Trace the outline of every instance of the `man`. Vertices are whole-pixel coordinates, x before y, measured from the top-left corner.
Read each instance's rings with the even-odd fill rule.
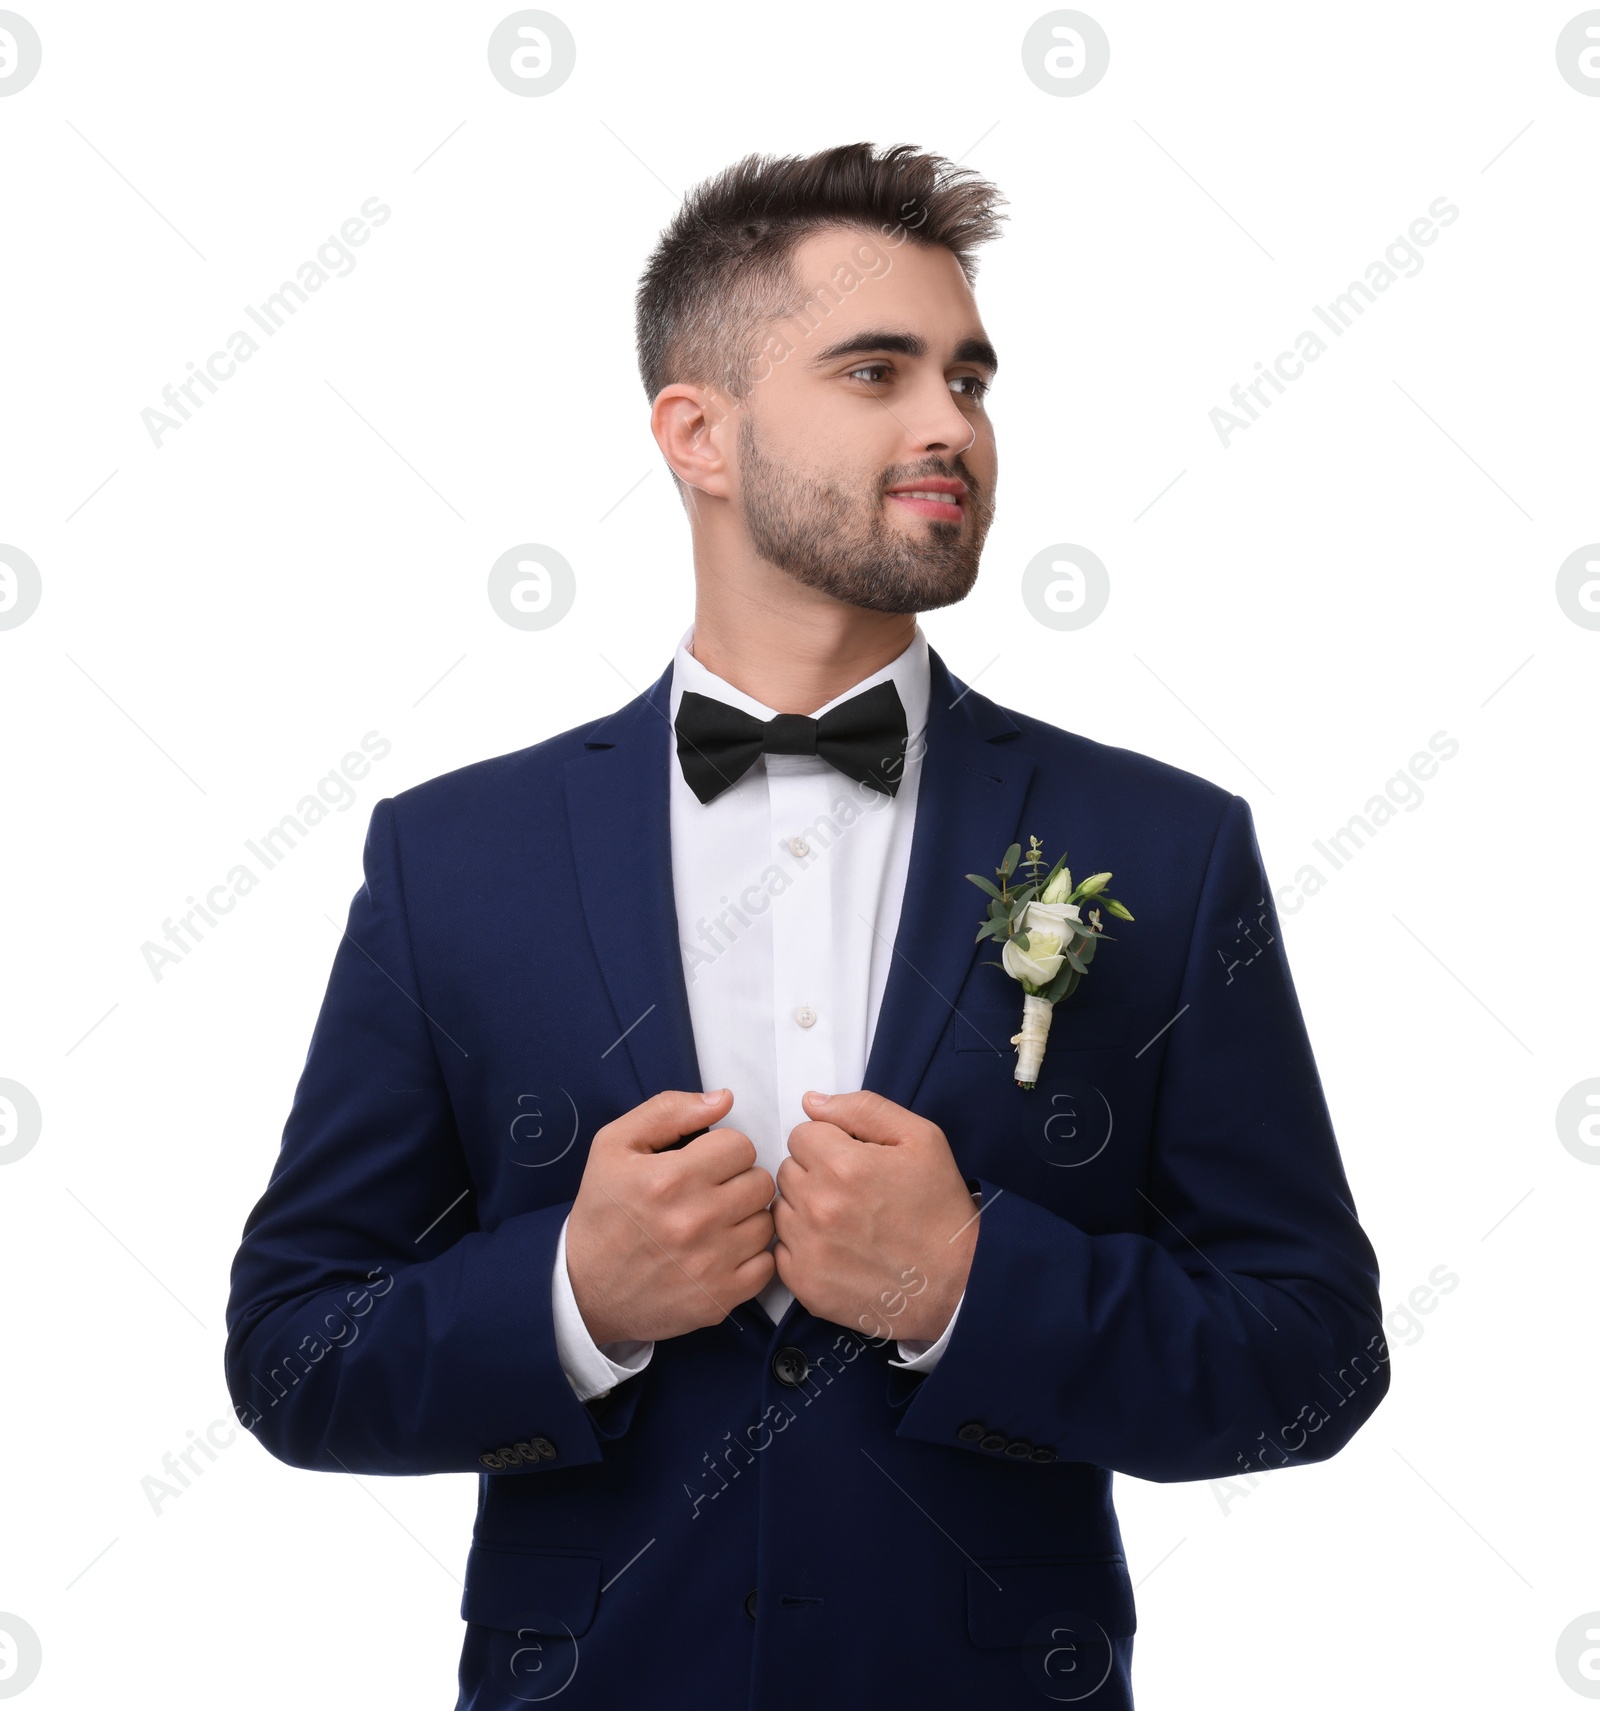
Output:
[[[241,1421],[294,1466],[369,1474],[480,1473],[457,1707],[804,1707],[1129,1705],[1134,1609],[1110,1475],[1188,1481],[1321,1460],[1338,1451],[1384,1396],[1388,1379],[1374,1254],[1357,1221],[1296,1000],[1246,803],[1195,776],[1006,709],[954,677],[915,619],[971,590],[995,497],[997,446],[985,399],[997,360],[972,295],[973,248],[996,234],[996,192],[937,156],[858,144],[802,159],[748,158],[695,192],[662,239],[639,288],[639,355],[656,437],[689,513],[698,582],[694,620],[657,682],[611,715],[384,800],[270,1185],[249,1218],[233,1272],[225,1371]],[[1022,989],[974,939],[986,902],[969,880],[1030,839],[1114,875],[1134,914],[1056,1015],[1036,1087],[1014,1080]]]

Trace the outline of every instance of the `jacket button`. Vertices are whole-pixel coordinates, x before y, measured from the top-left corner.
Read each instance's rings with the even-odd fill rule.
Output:
[[[1036,1463],[1047,1463],[1052,1462],[1058,1457],[1055,1449],[1049,1446],[1038,1446],[1031,1450],[1029,1459]]]
[[[960,1427],[957,1434],[959,1440],[968,1443],[976,1443],[984,1437],[987,1429],[981,1421],[969,1421]]]
[[[757,1617],[757,1589],[753,1588],[744,1596],[743,1605],[746,1615],[754,1622]]]
[[[1028,1441],[1018,1438],[1012,1440],[1007,1444],[1003,1453],[1009,1458],[1020,1459],[1029,1457],[1033,1447]]]
[[[520,1441],[513,1446],[521,1459],[527,1462],[535,1462],[540,1459],[539,1453],[529,1441]]]
[[[506,1466],[515,1466],[520,1464],[523,1458],[513,1446],[502,1446],[497,1453]]]
[[[557,1449],[553,1442],[546,1437],[541,1436],[535,1438],[530,1441],[537,1458],[554,1459],[557,1454]]]
[[[809,1374],[809,1362],[803,1350],[791,1344],[782,1348],[774,1355],[770,1368],[778,1382],[789,1387],[799,1387]]]
[[[500,1456],[493,1452],[487,1452],[478,1458],[481,1465],[492,1470],[502,1470],[506,1465]]]
[[[982,1438],[979,1445],[981,1449],[994,1453],[1001,1452],[1006,1448],[1008,1441],[1004,1435],[991,1432]]]

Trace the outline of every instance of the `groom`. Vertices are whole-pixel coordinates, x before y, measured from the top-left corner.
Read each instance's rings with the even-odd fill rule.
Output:
[[[971,291],[974,248],[997,234],[994,188],[936,156],[860,144],[801,159],[748,158],[698,189],[662,237],[638,291],[639,356],[655,434],[689,517],[697,583],[694,619],[658,680],[611,715],[383,800],[270,1184],[248,1219],[233,1270],[225,1372],[240,1421],[291,1466],[366,1474],[478,1473],[480,1498],[465,1578],[459,1708],[644,1706],[726,1711],[1073,1702],[1130,1708],[1134,1604],[1111,1494],[1113,1469],[1151,1481],[1198,1480],[1325,1460],[1351,1439],[1389,1384],[1375,1261],[1343,1174],[1245,801],[1188,773],[1007,709],[954,676],[915,619],[969,594],[993,510],[998,455],[986,398],[998,364]],[[1133,914],[1056,1012],[1036,1087],[1014,1084],[1023,989],[974,938],[986,902],[969,880],[1033,837],[1079,870],[1110,869]]]

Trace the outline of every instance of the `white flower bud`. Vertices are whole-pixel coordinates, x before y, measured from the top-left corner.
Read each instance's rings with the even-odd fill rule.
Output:
[[[1073,888],[1072,876],[1069,868],[1064,865],[1046,886],[1039,900],[1046,904],[1060,904],[1065,902]]]

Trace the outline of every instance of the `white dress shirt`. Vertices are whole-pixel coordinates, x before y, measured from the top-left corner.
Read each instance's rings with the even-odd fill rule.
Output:
[[[908,743],[901,785],[893,798],[852,780],[819,756],[762,755],[735,784],[703,804],[684,779],[672,734],[668,741],[670,832],[676,915],[692,1027],[704,1090],[730,1087],[735,1101],[720,1123],[749,1135],[762,1165],[776,1177],[792,1128],[809,1117],[800,1103],[803,1091],[842,1092],[860,1089],[890,966],[909,860],[923,757],[930,677],[927,639],[918,624],[912,642],[897,658],[816,710],[814,718],[883,680],[894,682],[907,715]],[[556,1338],[562,1366],[580,1399],[598,1397],[648,1364],[654,1342],[593,1343],[578,1309],[566,1266],[566,1223],[562,1225],[551,1279]],[[711,672],[690,652],[692,624],[675,651],[669,710],[673,720],[685,689],[714,697],[764,720],[777,713]],[[931,1371],[949,1341],[961,1302],[937,1341],[898,1341],[899,1367]],[[776,1324],[794,1297],[777,1276],[754,1298]]]

